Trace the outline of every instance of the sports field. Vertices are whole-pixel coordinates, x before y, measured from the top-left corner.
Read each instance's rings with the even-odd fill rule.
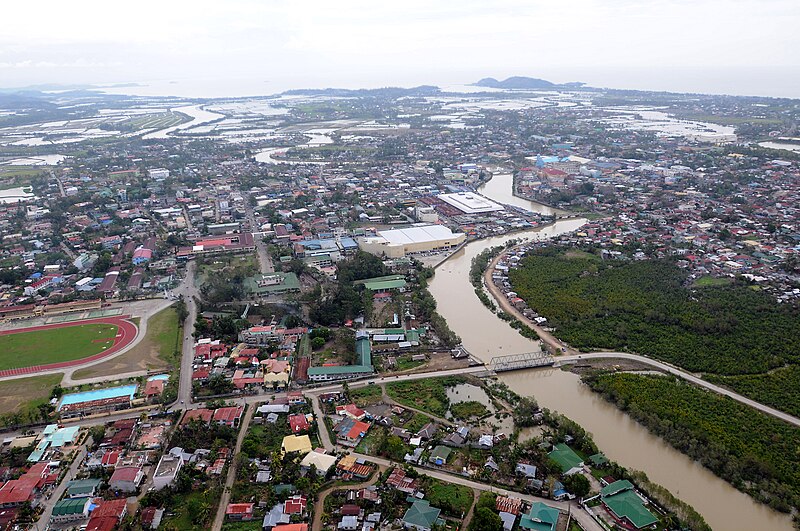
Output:
[[[0,370],[74,360],[88,357],[104,351],[114,344],[118,329],[117,325],[101,323],[102,324],[86,324],[16,333],[0,336]]]

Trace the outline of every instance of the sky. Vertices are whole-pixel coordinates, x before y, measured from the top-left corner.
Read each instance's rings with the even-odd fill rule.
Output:
[[[40,84],[95,84],[138,83],[142,86],[117,91],[142,94],[220,97],[269,94],[292,88],[410,86],[422,84],[450,85],[471,83],[483,77],[532,76],[559,82],[582,81],[594,86],[637,89],[800,97],[800,0],[586,0],[398,1],[171,0],[130,2],[41,0],[37,2],[8,2],[3,4],[3,29],[0,33],[0,87],[17,87]]]

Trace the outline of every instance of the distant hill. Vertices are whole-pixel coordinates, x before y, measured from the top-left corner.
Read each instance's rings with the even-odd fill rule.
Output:
[[[346,89],[336,88],[314,89],[294,89],[283,92],[284,95],[293,95],[312,96],[319,95],[341,97],[379,96],[388,97],[419,96],[428,96],[441,93],[437,86],[423,85],[410,88],[390,87],[371,89]]]
[[[518,76],[514,76],[501,81],[494,78],[483,78],[472,86],[505,89],[554,89],[569,88],[573,89],[582,87],[585,83],[577,82],[572,82],[564,84],[556,84],[549,81],[537,78]]]

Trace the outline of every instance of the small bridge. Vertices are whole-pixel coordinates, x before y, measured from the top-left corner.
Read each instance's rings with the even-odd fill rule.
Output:
[[[493,357],[488,366],[489,371],[500,372],[518,370],[553,365],[555,360],[552,356],[544,352],[533,352],[531,353],[526,353],[503,356]]]

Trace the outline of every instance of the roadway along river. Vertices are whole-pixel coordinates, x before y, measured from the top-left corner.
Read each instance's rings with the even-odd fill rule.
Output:
[[[793,530],[790,518],[756,502],[684,455],[678,452],[584,386],[575,374],[552,369],[536,369],[502,374],[501,378],[518,394],[535,397],[540,405],[560,412],[576,421],[593,434],[596,443],[608,457],[628,467],[646,472],[651,480],[662,485],[701,513],[712,528],[727,531],[758,529]],[[546,238],[574,230],[584,223],[584,219],[568,219],[543,228],[470,243],[438,267],[430,285],[430,291],[436,299],[438,310],[463,341],[465,347],[484,362],[489,362],[491,357],[539,350],[538,341],[529,341],[483,306],[474,293],[468,277],[472,258],[488,247],[501,244],[510,239],[523,237],[527,239]],[[509,204],[511,179],[509,175],[497,175],[479,191],[494,200]],[[514,197],[514,205],[546,213],[552,210],[534,203]]]

